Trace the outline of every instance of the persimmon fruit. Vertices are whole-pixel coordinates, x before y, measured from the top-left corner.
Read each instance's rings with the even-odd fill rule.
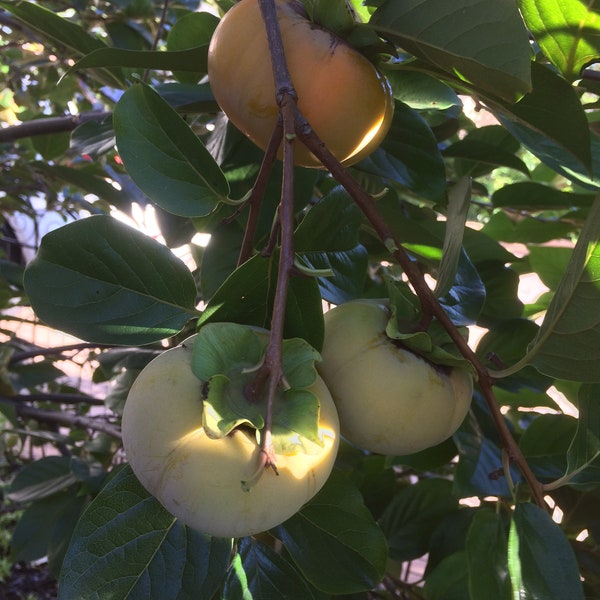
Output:
[[[298,107],[312,128],[338,160],[346,165],[354,164],[367,156],[380,145],[391,125],[394,104],[390,83],[367,58],[339,37],[309,20],[300,0],[275,0],[288,69],[298,97]],[[257,0],[242,0],[226,13],[215,30],[208,49],[208,77],[215,99],[232,123],[263,150],[267,147],[278,117],[275,86],[266,32]],[[295,141],[294,152],[296,164],[308,167],[322,167],[320,162],[302,143]]]
[[[388,455],[407,455],[429,448],[447,439],[457,430],[469,410],[473,389],[473,379],[468,368],[437,366],[408,350],[386,335],[386,328],[390,315],[386,304],[366,301],[353,301],[338,306],[325,313],[325,338],[321,361],[317,367],[332,395],[338,411],[342,436],[355,445],[367,451]]]
[[[339,422],[333,401],[322,379],[318,376],[310,390],[315,393],[320,403],[319,436],[324,446],[308,441],[304,444],[314,444],[312,451],[276,455],[277,473],[268,467],[249,489],[241,484],[252,479],[258,468],[260,451],[255,432],[237,428],[223,438],[208,438],[202,424],[202,382],[192,373],[191,362],[196,333],[180,345],[164,352],[151,361],[136,378],[126,401],[122,422],[123,443],[128,461],[140,482],[167,510],[185,524],[198,531],[220,537],[243,537],[261,532],[280,524],[298,511],[325,483],[333,467],[339,442]]]

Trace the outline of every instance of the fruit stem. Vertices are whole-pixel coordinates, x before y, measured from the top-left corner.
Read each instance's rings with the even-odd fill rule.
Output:
[[[345,167],[344,168],[317,136],[301,113],[296,111],[296,132],[299,138],[330,172],[337,181],[343,186],[359,207],[374,229],[380,239],[385,243],[394,259],[404,271],[419,298],[424,314],[433,315],[445,329],[461,353],[473,366],[478,377],[478,382],[506,451],[509,457],[519,468],[530,488],[535,502],[542,508],[547,510],[542,485],[535,476],[511,433],[496,401],[493,386],[494,381],[491,375],[446,313],[427,283],[423,275],[381,216],[373,199],[360,185]]]

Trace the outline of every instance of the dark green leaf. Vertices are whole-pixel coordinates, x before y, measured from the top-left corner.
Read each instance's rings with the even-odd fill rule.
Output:
[[[513,577],[516,556],[512,557],[511,577],[513,586],[513,594],[518,594],[518,598],[527,598],[549,600],[583,600],[584,596],[577,564],[571,547],[568,540],[557,524],[553,522],[548,513],[535,505],[527,503],[521,503],[516,506],[513,517],[514,529],[511,528],[510,543],[518,547],[520,577]]]
[[[532,73],[533,89],[516,104],[503,104],[491,102],[492,111],[496,111],[502,123],[511,134],[518,139],[543,161],[545,156],[545,146],[549,141],[554,148],[552,162],[560,161],[562,157],[556,153],[556,147],[569,154],[571,161],[579,162],[578,169],[589,174],[592,164],[592,154],[588,122],[577,93],[570,84],[549,68],[532,62]],[[523,125],[532,132],[531,136],[522,136],[520,128]],[[545,138],[540,153],[537,142],[539,132]],[[552,103],[548,105],[548,98],[552,98]]]
[[[380,523],[390,546],[390,556],[395,559],[405,561],[417,558],[425,554],[429,548],[429,542],[435,528],[446,515],[457,509],[458,502],[452,493],[452,482],[441,479],[433,478],[420,481],[414,485],[410,485],[401,490],[387,507],[381,519]]]
[[[393,120],[390,131],[381,147],[354,168],[360,171],[390,179],[398,184],[406,187],[415,193],[438,203],[445,204],[446,176],[444,163],[431,129],[419,113],[401,102],[396,102]]]
[[[567,475],[586,466],[597,458],[600,454],[600,404],[598,400],[600,396],[600,385],[585,385],[581,387],[578,397],[578,408],[579,412],[576,433],[567,452]]]
[[[123,94],[115,108],[113,119],[119,153],[131,177],[151,199],[164,209],[177,215],[193,217],[207,214],[214,210],[219,202],[227,198],[229,187],[224,175],[204,145],[180,116],[154,90],[142,83],[133,86]]]
[[[461,101],[455,91],[448,85],[424,73],[406,70],[385,69],[384,73],[392,86],[394,97],[415,110],[442,110],[461,105]]]
[[[192,598],[211,598],[220,586],[230,560],[231,540],[210,537],[192,530],[182,525],[163,509],[157,500],[147,494],[128,466],[124,467],[105,487],[84,512],[77,526],[72,543],[65,557],[59,585],[59,600],[104,598],[108,597],[131,600],[157,598],[164,600]]]
[[[271,258],[265,258],[256,255],[232,272],[210,299],[200,319],[200,324],[217,321],[242,323],[268,329],[270,325],[270,312],[274,299],[277,262]],[[322,307],[318,284],[314,278],[293,277],[290,282],[286,307],[284,336],[288,338],[299,337],[306,340],[316,349],[321,349],[324,331]]]
[[[207,63],[208,45],[216,27],[220,20],[208,11],[189,12],[176,21],[171,29],[167,38],[167,48],[169,52],[187,50],[199,46],[204,50],[200,60],[194,60],[185,63],[181,71],[176,67],[170,69],[178,80],[187,83],[196,83],[201,76],[207,72]],[[190,73],[192,67],[194,72]]]
[[[492,197],[492,203],[498,207],[508,207],[534,211],[567,209],[574,207],[591,207],[595,198],[595,194],[589,193],[578,193],[561,190],[551,186],[529,181],[506,185],[495,191]]]
[[[234,556],[224,587],[223,598],[231,599],[238,598],[258,598],[264,600],[315,600],[322,597],[299,573],[293,564],[269,547],[251,538],[244,538],[240,540],[238,551]]]
[[[508,575],[507,534],[505,526],[500,515],[489,509],[478,510],[472,522],[467,538],[466,549],[469,583],[469,593],[471,599],[486,598],[497,600],[511,600],[510,580]]]
[[[365,506],[357,489],[343,476],[334,472],[322,490],[293,517],[273,530],[273,534],[279,538],[306,579],[319,589],[330,594],[345,594],[370,589],[376,585],[383,575],[387,554],[385,538]]]
[[[192,275],[185,265],[164,246],[136,230],[108,216],[97,215],[71,223],[44,236],[38,253],[25,272],[25,286],[37,315],[48,324],[83,339],[101,343],[126,344],[142,344],[163,339],[178,332],[195,312],[196,289]]]
[[[424,589],[426,594],[427,600],[464,600],[467,596],[468,592],[467,563],[465,551],[459,551],[451,554],[445,557],[436,567],[433,571],[426,576]]]
[[[552,300],[539,331],[531,346],[525,360],[532,364],[544,374],[557,378],[591,383],[600,381],[600,371],[596,368],[600,361],[600,315],[596,309],[600,300],[600,200],[597,199],[582,230],[568,266]]]
[[[77,481],[70,467],[70,461],[69,457],[50,456],[42,458],[27,465],[20,470],[8,489],[7,497],[12,501],[18,503],[24,503],[34,500],[39,500],[69,487]]]
[[[100,38],[91,36],[79,25],[61,17],[53,11],[37,4],[20,0],[16,2],[1,1],[1,6],[39,34],[41,38],[48,41],[53,45],[60,47],[65,47],[73,52],[75,56],[80,56],[98,49],[103,49],[107,47]],[[102,69],[93,72],[94,76],[104,83],[110,86],[120,88],[124,82],[123,74],[114,69],[108,70]]]
[[[530,51],[527,32],[514,3],[509,0],[461,0],[450,3],[440,0],[410,0],[400,3],[388,0],[373,15],[371,22],[384,37],[389,37],[407,51],[464,80],[510,102],[514,101],[530,90]]]
[[[44,558],[54,551],[61,555],[56,557],[56,562],[60,563],[62,559],[62,551],[61,546],[68,542],[72,533],[72,518],[77,519],[85,503],[85,498],[65,491],[47,497],[34,502],[25,510],[16,527],[11,542],[11,551],[14,561],[33,561]]]

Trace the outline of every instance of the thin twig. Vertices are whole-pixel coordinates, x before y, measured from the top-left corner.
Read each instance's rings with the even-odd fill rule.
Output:
[[[2,402],[12,405],[19,416],[32,418],[39,421],[49,423],[55,423],[69,427],[79,427],[100,432],[105,433],[117,439],[121,440],[121,433],[118,427],[108,422],[103,418],[87,417],[61,411],[54,411],[41,409],[27,405],[23,405],[8,398],[3,398]]]
[[[12,142],[22,138],[59,133],[69,132],[73,130],[83,123],[90,121],[101,121],[112,115],[112,112],[102,111],[91,111],[75,115],[43,118],[32,120],[27,122],[2,129],[0,129],[0,143]]]

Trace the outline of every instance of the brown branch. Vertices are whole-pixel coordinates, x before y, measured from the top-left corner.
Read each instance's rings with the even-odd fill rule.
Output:
[[[277,279],[270,331],[270,335],[264,361],[252,383],[245,390],[251,399],[257,399],[268,382],[265,424],[261,441],[261,461],[262,465],[276,469],[271,438],[272,416],[276,393],[284,378],[282,350],[287,297],[290,279],[294,265],[293,231],[294,227],[294,150],[296,102],[297,98],[287,66],[281,34],[274,0],[258,0],[266,31],[272,64],[277,103],[279,107],[283,128],[283,174],[281,196],[275,227],[279,226],[281,240]],[[271,138],[270,151],[276,151],[275,135]]]
[[[112,115],[112,112],[98,111],[92,111],[76,115],[44,118],[32,120],[15,126],[0,129],[0,143],[12,142],[22,138],[68,132],[73,130],[80,125],[88,121],[100,121]]]
[[[23,394],[12,396],[0,396],[0,401],[8,401],[22,404],[36,402],[42,402],[64,404],[70,404],[74,405],[81,404],[100,406],[104,406],[104,401],[100,399],[81,394],[52,393],[42,394]]]
[[[38,421],[49,423],[54,423],[69,427],[79,427],[100,432],[105,433],[117,439],[121,440],[121,433],[119,428],[102,418],[87,417],[61,411],[56,411],[40,409],[32,406],[24,405],[7,398],[3,398],[2,402],[12,405],[19,416],[24,417],[32,418]]]
[[[254,244],[253,244],[259,217],[261,203],[277,154],[283,135],[283,124],[282,120],[278,120],[277,124],[272,134],[263,158],[260,169],[252,189],[248,203],[250,209],[238,260],[238,266],[247,260],[252,256]]]
[[[542,509],[546,507],[542,486],[533,473],[509,429],[496,401],[493,389],[493,380],[485,367],[451,320],[427,284],[423,275],[380,215],[374,200],[339,162],[316,135],[304,117],[297,111],[296,122],[296,131],[299,138],[319,159],[355,201],[373,227],[378,236],[404,271],[418,296],[425,314],[433,315],[445,329],[461,353],[473,366],[476,372],[479,385],[483,393],[504,447],[511,461],[518,466],[529,486],[536,502]]]
[[[65,352],[113,348],[115,345],[82,343],[75,343],[73,344],[60,346],[49,348],[37,348],[25,351],[17,352],[10,358],[9,365],[12,365],[26,360],[30,358],[41,356],[53,356],[60,355]]]

